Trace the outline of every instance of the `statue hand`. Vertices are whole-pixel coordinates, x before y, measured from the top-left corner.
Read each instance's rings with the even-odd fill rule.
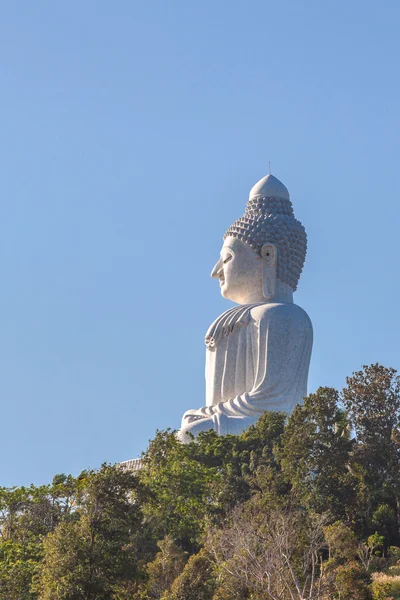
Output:
[[[179,431],[178,436],[180,440],[184,443],[191,442],[200,432],[204,431],[213,430],[214,426],[213,420],[211,416],[194,414],[188,414],[186,412],[182,420],[182,425]]]
[[[206,419],[208,419],[212,416],[213,412],[212,407],[204,407],[200,409],[192,409],[185,412],[182,419],[182,428],[187,424]]]
[[[202,415],[197,413],[199,412],[195,410],[189,410],[183,415],[182,422],[182,427],[186,424],[193,423],[193,422],[209,418],[207,415]]]

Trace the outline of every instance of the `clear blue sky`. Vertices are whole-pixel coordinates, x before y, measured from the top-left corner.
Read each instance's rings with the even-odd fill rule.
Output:
[[[218,284],[208,276],[218,255],[224,230],[243,212],[250,187],[271,169],[289,188],[297,217],[305,224],[309,239],[309,251],[296,299],[313,320],[315,339],[308,390],[324,385],[343,387],[346,376],[371,361],[400,369],[399,287],[400,115],[399,51],[400,5],[396,0],[323,2],[319,0],[255,1],[79,1],[57,2],[40,0],[33,2],[3,2],[0,10],[1,118],[0,318],[1,485],[45,483],[57,472],[72,472],[138,456],[158,428],[178,428],[183,411],[204,405],[204,334],[211,321],[231,305],[219,296]]]

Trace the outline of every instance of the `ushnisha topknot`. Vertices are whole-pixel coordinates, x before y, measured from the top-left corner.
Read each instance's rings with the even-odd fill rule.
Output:
[[[277,267],[277,278],[286,283],[295,291],[304,265],[307,247],[307,237],[303,225],[295,218],[288,190],[279,180],[270,174],[259,181],[251,190],[244,215],[234,222],[225,233],[224,239],[229,236],[235,237],[249,245],[260,255],[262,246],[266,243],[275,244],[278,250]]]

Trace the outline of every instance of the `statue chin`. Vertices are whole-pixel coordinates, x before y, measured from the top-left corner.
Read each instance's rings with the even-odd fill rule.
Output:
[[[206,406],[188,411],[184,414],[178,437],[184,443],[191,441],[204,431],[213,430],[221,435],[237,434],[256,422],[264,411],[280,411],[290,414],[307,393],[307,383],[313,337],[311,321],[303,309],[293,303],[293,292],[296,288],[305,257],[306,239],[304,227],[295,219],[287,188],[270,174],[252,188],[245,214],[228,229],[220,257],[211,274],[215,278],[219,279],[221,295],[239,305],[229,309],[213,322],[206,334]]]

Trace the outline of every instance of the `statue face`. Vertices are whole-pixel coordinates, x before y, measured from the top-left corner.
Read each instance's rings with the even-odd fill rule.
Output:
[[[263,297],[262,260],[252,248],[247,244],[229,235],[225,240],[220,254],[220,258],[212,271],[211,276],[219,279],[221,292],[222,296],[240,304],[262,301]]]

